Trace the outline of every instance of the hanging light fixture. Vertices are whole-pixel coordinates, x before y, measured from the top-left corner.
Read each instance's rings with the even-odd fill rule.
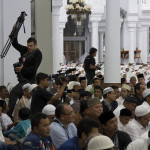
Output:
[[[70,14],[72,19],[76,19],[77,21],[77,25],[81,25],[81,20],[82,20],[86,19],[86,15],[92,14],[91,13],[91,7],[90,5],[86,5],[84,2],[86,1],[84,0],[69,0],[69,4],[67,5],[66,6],[66,10],[67,10],[66,12],[69,16]]]

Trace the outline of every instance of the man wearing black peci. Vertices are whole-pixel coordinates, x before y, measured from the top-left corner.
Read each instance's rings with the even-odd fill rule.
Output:
[[[17,36],[13,41],[13,43],[12,44],[15,49],[20,52],[21,57],[19,58],[19,62],[14,64],[13,66],[19,82],[12,90],[10,93],[9,106],[9,110],[8,114],[11,116],[12,113],[18,97],[20,97],[22,93],[22,86],[26,83],[31,83],[31,84],[35,82],[35,78],[37,70],[42,60],[42,55],[41,51],[37,48],[37,42],[35,38],[29,38],[27,41],[27,46],[24,46],[18,43]]]

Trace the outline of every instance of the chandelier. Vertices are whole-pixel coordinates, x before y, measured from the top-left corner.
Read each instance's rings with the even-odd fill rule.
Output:
[[[71,15],[72,20],[73,19],[76,19],[77,21],[77,25],[81,25],[81,20],[82,20],[86,19],[86,15],[92,14],[91,13],[91,7],[90,5],[86,5],[84,2],[86,1],[84,0],[69,0],[69,4],[65,6],[67,7],[66,8],[67,12],[66,10],[67,15]]]

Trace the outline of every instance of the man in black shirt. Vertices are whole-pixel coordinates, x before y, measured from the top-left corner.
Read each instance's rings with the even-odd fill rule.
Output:
[[[26,83],[31,83],[31,84],[35,82],[35,78],[37,70],[42,60],[42,55],[41,51],[37,48],[37,42],[35,38],[29,38],[27,41],[27,46],[20,45],[18,42],[17,37],[13,40],[13,42],[12,44],[15,49],[20,52],[21,57],[19,58],[19,62],[16,64],[14,64],[14,69],[18,79],[19,83],[14,87],[10,93],[9,106],[9,111],[8,113],[10,117],[12,113],[18,97],[19,98],[20,98],[22,94],[22,86]]]
[[[96,64],[94,56],[95,58],[97,51],[97,49],[92,47],[90,50],[89,54],[91,54],[87,56],[84,61],[84,69],[86,73],[86,76],[88,81],[88,85],[93,83],[92,82],[92,81],[95,75],[95,70],[99,68],[99,65],[94,65]]]
[[[31,115],[32,115],[38,112],[42,112],[42,110],[46,104],[47,105],[48,103],[52,103],[55,99],[56,100],[60,99],[64,91],[65,87],[67,84],[68,83],[64,81],[62,84],[62,85],[57,94],[55,95],[52,94],[45,90],[49,87],[49,79],[47,74],[43,73],[38,73],[36,77],[36,79],[38,86],[34,92],[32,96],[31,105]]]

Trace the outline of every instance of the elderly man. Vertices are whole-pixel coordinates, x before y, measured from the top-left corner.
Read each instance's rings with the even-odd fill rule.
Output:
[[[141,106],[137,106],[135,110],[135,117],[136,115],[135,119],[134,119],[131,121],[126,129],[126,131],[130,136],[132,140],[133,141],[140,138],[140,136],[146,132],[147,130],[148,132],[148,128],[147,128],[149,120],[150,120],[150,111],[149,107],[148,107],[144,105],[139,105]]]
[[[63,104],[59,104],[56,108],[55,115],[56,117],[52,123],[51,122],[50,129],[51,130],[50,134],[52,141],[56,150],[66,141],[75,136],[77,136],[77,130],[74,124],[73,125],[74,119],[74,112],[72,108],[69,104],[65,103],[61,103]]]
[[[118,105],[122,105],[127,96],[129,96],[131,88],[129,85],[125,84],[123,84],[121,90],[121,96],[116,100],[118,103]]]

